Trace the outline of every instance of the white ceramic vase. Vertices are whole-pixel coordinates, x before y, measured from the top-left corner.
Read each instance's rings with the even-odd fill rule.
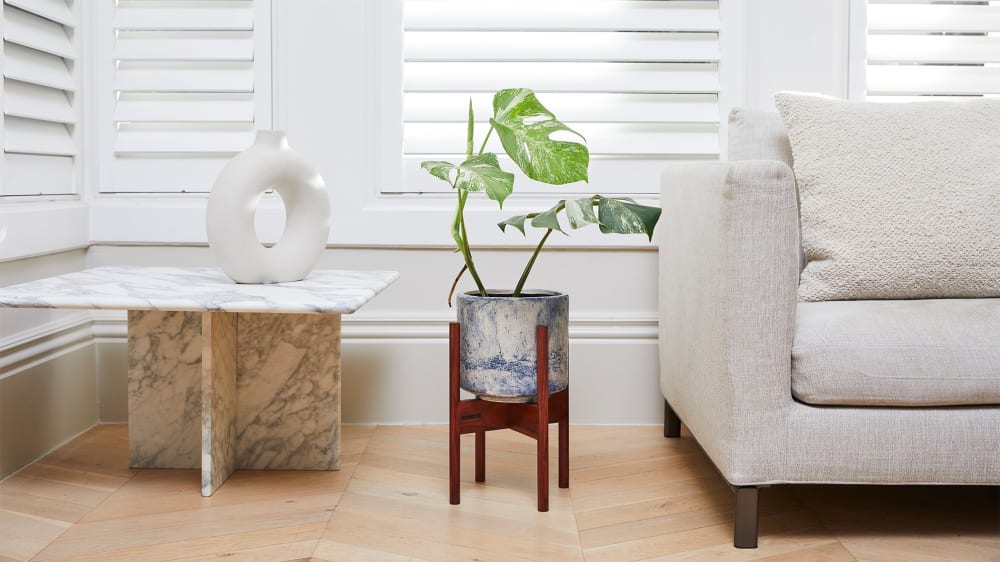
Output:
[[[328,194],[324,181],[317,171],[289,147],[285,132],[264,130],[258,132],[254,144],[231,160],[221,171],[214,184],[208,200],[206,220],[208,241],[218,264],[227,275],[238,283],[275,283],[302,280],[312,271],[327,243],[330,226],[330,207]],[[265,247],[257,238],[254,220],[257,206],[262,196],[269,189],[273,189],[281,196],[286,212],[285,229],[279,241],[273,247]]]

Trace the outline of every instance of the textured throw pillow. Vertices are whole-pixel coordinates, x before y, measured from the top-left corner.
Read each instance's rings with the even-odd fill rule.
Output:
[[[775,102],[787,129],[794,158],[794,170],[800,194],[802,240],[806,263],[800,277],[799,299],[803,301],[969,297],[1000,297],[1000,100],[982,99],[904,103],[850,102],[826,97],[780,92]]]

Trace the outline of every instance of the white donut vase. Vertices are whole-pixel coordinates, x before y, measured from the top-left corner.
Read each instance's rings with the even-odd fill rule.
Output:
[[[208,243],[221,269],[237,283],[280,283],[304,279],[314,268],[327,243],[330,226],[330,207],[328,194],[324,181],[317,171],[289,147],[285,134],[279,131],[259,131],[253,146],[233,158],[221,171],[214,184],[208,200],[206,220]],[[254,219],[257,206],[262,196],[269,189],[274,189],[282,198],[286,212],[285,229],[279,241],[273,247],[265,247],[257,238]]]

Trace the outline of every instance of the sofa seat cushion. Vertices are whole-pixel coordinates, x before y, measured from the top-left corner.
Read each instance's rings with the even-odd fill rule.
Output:
[[[792,392],[796,399],[809,404],[824,405],[927,406],[1000,404],[1000,298],[873,301],[839,301],[798,303],[792,355]]]

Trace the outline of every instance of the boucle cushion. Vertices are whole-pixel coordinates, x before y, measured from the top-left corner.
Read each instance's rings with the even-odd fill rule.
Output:
[[[775,102],[788,131],[800,196],[802,241],[806,264],[800,276],[799,299],[803,301],[961,297],[1000,297],[1000,100],[984,99],[906,103],[849,102],[825,97],[779,92]]]

